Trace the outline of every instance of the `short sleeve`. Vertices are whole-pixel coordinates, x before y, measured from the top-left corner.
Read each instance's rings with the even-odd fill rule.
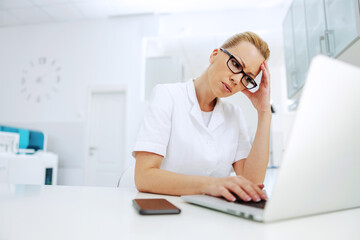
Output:
[[[152,91],[149,106],[144,117],[132,154],[135,159],[136,155],[136,151],[141,151],[152,152],[166,157],[166,153],[167,147],[169,140],[171,128],[171,120],[173,104],[173,101],[170,94],[168,89],[164,85],[156,85]]]
[[[247,158],[250,152],[251,148],[250,139],[248,129],[245,118],[240,108],[237,110],[239,110],[238,115],[240,127],[239,130],[238,144],[234,162],[238,161],[239,160]]]

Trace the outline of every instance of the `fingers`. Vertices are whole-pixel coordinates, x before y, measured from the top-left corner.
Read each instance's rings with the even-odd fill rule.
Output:
[[[252,200],[255,201],[266,200],[267,198],[267,197],[264,191],[257,185],[244,178],[240,176],[237,176],[239,183],[240,181],[241,186],[246,192],[247,194],[251,196]],[[265,185],[261,184],[262,187],[265,187],[263,186]]]
[[[229,188],[231,192],[235,194],[239,197],[244,201],[250,201],[251,199],[251,198],[241,187],[236,184],[232,183],[229,183],[227,184],[228,190]]]
[[[262,79],[261,83],[263,83],[265,85],[269,84],[268,83],[268,74],[267,70],[265,66],[265,64],[264,62],[261,66],[262,73],[262,77],[261,81]]]
[[[241,187],[248,193],[246,194],[249,194],[250,195],[253,201],[258,202],[261,200],[260,195],[256,189],[256,188],[260,189],[257,187],[255,188],[249,184],[246,185]]]
[[[268,199],[268,195],[265,189],[263,191],[266,198],[263,200],[267,200]]]
[[[270,74],[269,75],[270,72],[268,66],[267,61],[264,61],[264,63],[266,67],[268,74],[269,76]]]
[[[264,69],[265,69],[268,76],[269,77],[270,76],[270,72],[266,61],[265,60],[262,64],[263,67],[264,65]]]
[[[236,200],[236,197],[230,193],[230,192],[227,188],[223,187],[222,187],[220,191],[221,196],[222,196],[227,200],[232,202]]]
[[[265,61],[261,64],[262,76],[261,83],[259,84],[263,83],[265,87],[268,87],[270,82],[270,76],[268,67],[266,61]]]
[[[244,201],[248,201],[252,200],[256,202],[267,199],[267,195],[265,193],[261,188],[262,187],[263,189],[264,185],[262,184],[259,186],[249,181],[242,177],[237,176],[234,180],[236,181],[234,182],[227,182],[225,186],[228,190],[229,191],[238,196]]]
[[[256,192],[256,193],[260,198],[260,200],[267,200],[267,196],[266,196],[265,192],[256,185],[254,184],[253,188]]]
[[[255,184],[241,176],[235,176],[237,177],[217,178],[214,185],[211,184],[209,190],[204,192],[210,195],[217,196],[222,196],[227,200],[232,202],[236,200],[236,196],[237,196],[244,201],[253,201],[257,202],[261,200],[266,200],[267,198],[266,193],[261,189],[265,186],[262,184]]]
[[[255,188],[254,188],[254,189],[256,192],[256,193],[260,198],[260,200],[266,200],[268,199],[267,194],[264,188],[263,190]]]

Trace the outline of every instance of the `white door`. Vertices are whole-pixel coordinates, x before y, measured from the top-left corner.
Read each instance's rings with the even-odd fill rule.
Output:
[[[123,169],[123,166],[125,154],[125,115],[126,93],[124,90],[120,91],[103,91],[90,90],[90,93],[88,139],[88,159],[86,169],[86,185],[97,186],[103,186],[116,187],[120,175]]]

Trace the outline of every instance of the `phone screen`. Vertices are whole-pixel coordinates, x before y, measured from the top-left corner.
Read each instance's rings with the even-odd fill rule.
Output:
[[[133,204],[135,208],[140,214],[145,215],[167,214],[178,214],[182,211],[181,210],[165,199],[133,199]]]

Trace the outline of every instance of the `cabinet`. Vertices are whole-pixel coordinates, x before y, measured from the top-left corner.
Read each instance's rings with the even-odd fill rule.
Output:
[[[305,81],[306,76],[309,63],[307,40],[307,33],[305,13],[305,5],[304,0],[294,0],[285,18],[283,25],[284,38],[285,56],[286,60],[287,82],[287,89],[288,97],[292,98],[296,93],[303,85]]]
[[[341,53],[355,40],[359,37],[358,22],[356,20],[359,14],[359,5],[358,1],[350,0],[324,0],[324,4],[327,27],[325,31],[325,35],[328,39],[329,45],[328,55],[333,57],[337,57]]]
[[[295,55],[295,60],[296,68],[295,72],[296,84],[296,89],[301,88],[304,84],[309,64],[308,59],[307,33],[306,26],[305,9],[305,5],[304,0],[293,0],[293,29],[294,33]]]
[[[295,49],[293,33],[292,28],[293,30],[292,24],[293,26],[292,15],[292,8],[290,8],[285,18],[285,20],[283,26],[284,47],[284,51],[286,62],[285,61],[286,67],[287,89],[288,96],[290,97],[295,93],[296,93],[297,88],[297,84],[295,76],[295,55],[294,51]]]
[[[311,61],[313,57],[319,54],[323,54],[331,57],[338,58],[360,39],[360,16],[359,0],[294,0],[291,5],[283,23],[285,59],[286,65],[288,98],[298,99],[299,95],[299,91],[305,83],[306,75]],[[360,59],[356,57],[359,62],[351,62],[352,64],[359,65]],[[360,51],[351,55],[360,55]]]
[[[323,1],[315,0],[306,0],[305,11],[307,21],[308,45],[309,61],[315,56],[320,53],[325,54],[324,32],[326,28],[324,8]]]
[[[0,153],[0,183],[13,184],[24,184],[47,185],[57,185],[58,155],[48,152],[43,152],[30,155],[19,155],[11,153]]]

